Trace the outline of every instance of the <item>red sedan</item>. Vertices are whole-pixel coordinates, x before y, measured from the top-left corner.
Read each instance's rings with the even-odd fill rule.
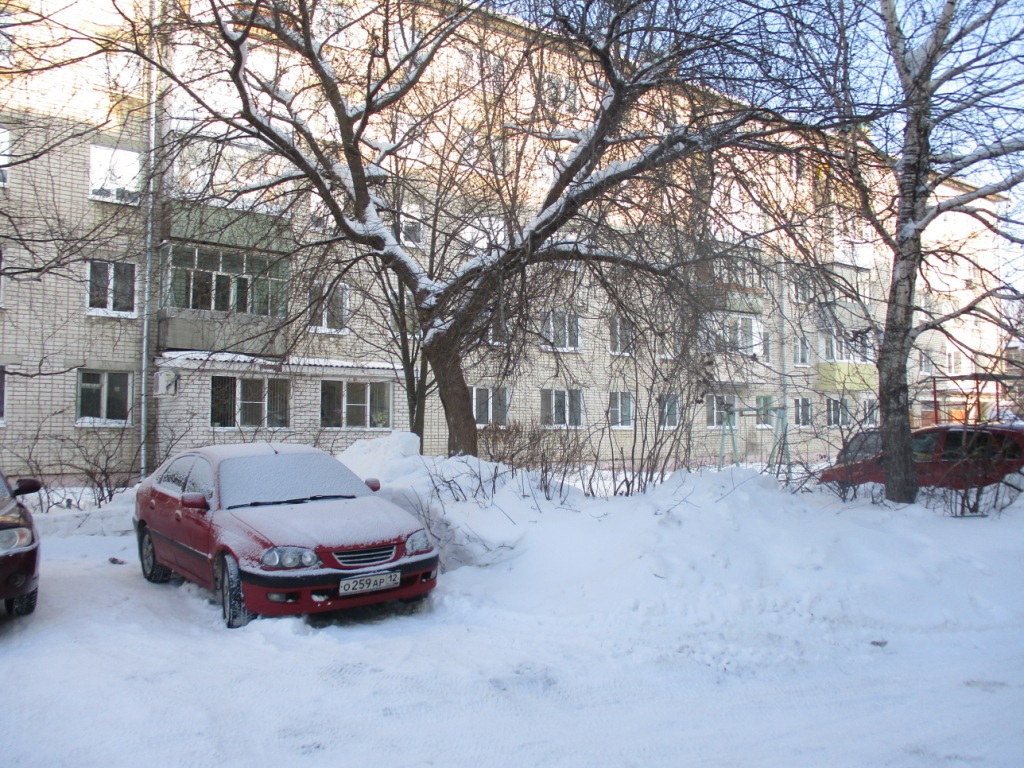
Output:
[[[356,475],[329,454],[309,446],[265,443],[212,446],[187,451],[168,460],[141,484],[137,492],[134,521],[143,576],[151,582],[165,582],[174,572],[218,594],[228,627],[244,626],[254,615],[295,615],[329,611],[393,600],[423,599],[436,586],[438,555],[426,530],[415,517],[375,494]]]
[[[25,506],[16,501],[16,497],[38,491],[41,487],[38,480],[26,478],[19,479],[12,490],[5,477],[0,473],[0,596],[8,613],[18,616],[28,615],[34,611],[37,601],[39,573],[39,536],[31,514]]]
[[[912,435],[912,447],[919,486],[958,489],[981,487],[999,482],[1008,475],[1024,468],[1024,429],[1006,425],[944,425],[917,430]],[[885,483],[884,455],[880,454],[860,461],[838,463],[820,474],[819,482],[849,486],[872,482]]]

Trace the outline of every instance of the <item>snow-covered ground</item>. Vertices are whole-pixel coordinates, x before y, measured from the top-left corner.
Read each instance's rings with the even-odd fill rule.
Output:
[[[39,514],[44,556],[39,607],[30,618],[0,618],[0,765],[7,766],[418,766],[628,766],[903,767],[1024,765],[1024,500],[989,518],[956,519],[923,507],[845,503],[823,492],[790,494],[751,470],[678,476],[645,496],[596,501],[573,493],[562,503],[550,502],[519,479],[507,483],[488,501],[428,501],[431,482],[407,435],[359,445],[342,456],[359,474],[381,477],[395,500],[429,514],[448,566],[430,600],[420,608],[388,607],[317,619],[261,619],[240,630],[226,630],[209,594],[182,582],[156,586],[142,580],[130,528],[131,494],[100,510]],[[475,477],[466,463],[449,461],[436,466],[467,490]]]

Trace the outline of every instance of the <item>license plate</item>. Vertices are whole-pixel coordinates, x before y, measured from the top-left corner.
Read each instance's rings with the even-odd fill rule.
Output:
[[[381,590],[399,586],[401,577],[399,572],[387,572],[351,578],[341,580],[339,590],[340,595],[343,595]]]

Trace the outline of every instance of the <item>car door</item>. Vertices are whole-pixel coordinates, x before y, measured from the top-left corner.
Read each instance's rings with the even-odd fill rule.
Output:
[[[213,580],[211,554],[211,526],[213,518],[212,510],[181,505],[179,522],[181,538],[184,546],[180,549],[179,566],[196,582],[206,586],[212,586]],[[185,493],[200,494],[206,499],[208,507],[212,506],[214,494],[214,477],[212,465],[205,457],[197,456],[191,467],[184,489]]]
[[[180,517],[182,493],[195,457],[191,455],[186,455],[177,458],[167,465],[154,480],[146,507],[146,519],[150,529],[157,558],[161,562],[177,570],[179,566],[179,552],[182,547]]]

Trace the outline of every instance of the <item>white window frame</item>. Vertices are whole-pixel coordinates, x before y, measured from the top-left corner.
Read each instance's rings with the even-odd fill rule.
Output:
[[[869,398],[861,402],[862,418],[861,422],[862,426],[878,426],[879,422],[879,404],[877,399]]]
[[[424,247],[426,226],[423,220],[423,208],[418,204],[408,204],[400,214],[401,236],[403,245],[419,248]]]
[[[935,371],[935,366],[930,351],[923,349],[919,351],[919,361],[920,373],[927,376],[934,375]]]
[[[540,389],[540,419],[542,427],[552,429],[578,429],[583,426],[585,420],[583,390],[579,389]]]
[[[0,12],[0,65],[6,66],[11,64],[13,60],[14,44],[14,35],[7,30],[16,25],[12,14]]]
[[[723,320],[723,340],[727,352],[751,357],[756,356],[761,349],[762,327],[760,319],[753,314],[734,313],[725,316]]]
[[[850,426],[853,422],[853,418],[849,406],[848,400],[845,398],[826,397],[826,422],[828,427],[841,427]]]
[[[774,397],[771,395],[756,395],[756,401],[755,428],[762,429],[774,427],[775,415],[775,410]]]
[[[118,428],[131,426],[133,405],[133,377],[131,372],[121,371],[107,371],[83,368],[77,370],[76,399],[76,427],[111,427]],[[109,416],[116,389],[112,393],[111,388],[121,384],[125,386],[123,404],[125,416],[121,418]],[[98,414],[83,414],[83,397],[87,391],[98,392]],[[85,377],[98,377],[98,381],[84,381]],[[112,381],[113,377],[118,377],[118,381]]]
[[[292,381],[286,378],[274,377],[219,375],[210,376],[210,426],[214,431],[233,430],[256,430],[261,429],[282,430],[291,429],[292,395]],[[215,409],[215,379],[233,382],[230,406],[233,413],[231,424],[214,423]],[[283,423],[280,418],[280,410],[273,414],[271,398],[283,394],[279,391],[271,391],[285,387],[285,407]],[[257,398],[252,390],[252,385],[258,383],[261,387]],[[252,412],[255,406],[259,406],[259,419],[252,418]],[[277,423],[270,423],[272,414],[277,416]]]
[[[796,338],[794,346],[794,364],[799,367],[805,367],[811,365],[811,342],[806,336],[801,335]]]
[[[630,430],[635,426],[635,401],[631,392],[625,391],[614,391],[609,393],[609,402],[607,414],[611,429]]]
[[[659,359],[668,360],[675,360],[679,359],[682,347],[680,335],[677,331],[666,331],[658,336],[658,355]]]
[[[631,356],[634,350],[635,334],[635,328],[630,320],[620,315],[613,315],[609,320],[609,350],[612,355]]]
[[[680,395],[677,393],[660,393],[657,398],[658,406],[658,429],[675,429],[679,427],[680,419]]]
[[[711,430],[721,429],[728,425],[735,427],[738,408],[738,397],[734,395],[723,395],[708,393],[705,398],[706,427]]]
[[[508,388],[503,387],[471,387],[470,392],[474,413],[475,422],[478,428],[483,428],[488,426],[507,427],[509,422],[508,417],[510,400]]]
[[[551,310],[545,314],[542,333],[548,349],[563,352],[579,352],[582,347],[582,320],[579,314],[560,310]]]
[[[811,399],[807,397],[798,397],[794,399],[794,418],[793,423],[795,427],[802,428],[811,427],[813,415],[812,408]]]
[[[309,328],[310,332],[329,334],[344,335],[349,333],[350,308],[349,299],[350,293],[348,284],[335,282],[317,283],[311,290]],[[340,320],[336,319],[332,325],[332,318],[337,318],[340,313]],[[340,306],[333,306],[340,301]]]
[[[344,379],[323,379],[321,383],[320,392],[321,428],[331,430],[346,430],[375,431],[391,430],[393,417],[393,389],[391,382]],[[326,384],[337,385],[341,390],[341,400],[337,419],[331,419],[329,423],[325,423],[324,414],[324,398]]]
[[[129,261],[117,261],[98,259],[88,261],[87,268],[87,295],[86,304],[87,314],[95,316],[134,318],[138,316],[137,298],[138,294],[138,271],[135,264]],[[132,309],[128,310],[114,309],[117,290],[122,283],[118,276],[119,268],[131,268],[130,284]],[[100,264],[106,268],[105,285],[105,300],[103,306],[93,306],[93,288],[94,279],[98,277],[97,268]]]
[[[141,153],[134,150],[98,145],[91,145],[90,150],[90,188],[89,195],[90,199],[109,203],[134,206],[139,204],[141,180]]]

